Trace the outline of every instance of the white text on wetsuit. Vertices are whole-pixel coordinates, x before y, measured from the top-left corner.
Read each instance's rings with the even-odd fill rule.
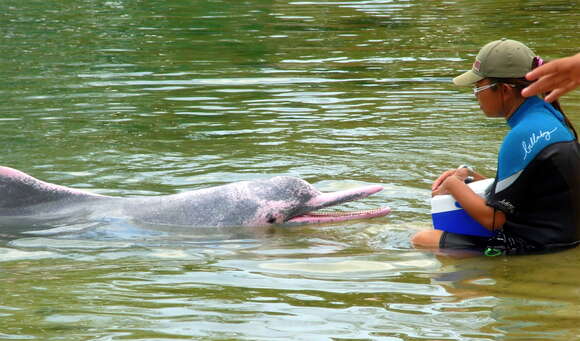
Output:
[[[539,130],[539,135],[537,135],[534,131],[529,138],[529,143],[526,141],[522,141],[522,145],[524,153],[524,160],[526,159],[528,155],[532,153],[533,149],[538,142],[542,139],[544,139],[548,142],[551,138],[551,134],[555,132],[558,128],[557,127],[549,131],[547,131]]]

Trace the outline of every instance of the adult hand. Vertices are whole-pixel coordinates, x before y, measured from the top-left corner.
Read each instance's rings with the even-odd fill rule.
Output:
[[[547,63],[527,73],[526,78],[531,81],[538,80],[534,83],[522,90],[522,96],[528,97],[552,91],[545,99],[546,102],[552,102],[556,100],[562,95],[574,89],[580,85],[580,53],[574,56],[557,59]]]

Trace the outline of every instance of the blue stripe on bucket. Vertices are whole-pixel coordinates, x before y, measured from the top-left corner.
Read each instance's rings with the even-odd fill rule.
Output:
[[[452,211],[447,211],[432,214],[433,225],[435,229],[441,230],[454,233],[487,237],[492,235],[491,231],[490,231],[481,225],[467,214],[467,212],[463,210],[454,210]]]

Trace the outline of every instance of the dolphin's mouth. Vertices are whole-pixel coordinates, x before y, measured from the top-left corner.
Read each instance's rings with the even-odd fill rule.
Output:
[[[384,216],[390,213],[391,209],[387,206],[369,210],[347,211],[318,211],[324,208],[335,206],[347,202],[355,201],[369,196],[382,190],[383,186],[373,185],[360,188],[329,193],[322,193],[309,201],[304,212],[287,220],[284,224],[319,224],[361,219],[366,219]]]
[[[325,212],[312,212],[291,218],[286,223],[293,224],[319,224],[337,222],[352,220],[373,218],[387,215],[391,210],[388,206],[370,210],[351,211],[343,212],[345,211]]]

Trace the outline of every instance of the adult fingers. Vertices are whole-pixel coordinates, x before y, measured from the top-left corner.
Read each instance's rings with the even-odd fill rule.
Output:
[[[528,97],[547,92],[561,86],[561,82],[564,77],[552,74],[552,75],[543,76],[537,81],[522,90],[521,94],[525,97]]]
[[[526,74],[525,78],[530,81],[536,80],[537,79],[543,76],[551,74],[558,73],[559,69],[559,63],[555,61],[554,62],[548,63],[534,69]]]
[[[561,96],[575,88],[575,84],[572,82],[568,82],[565,86],[554,89],[545,99],[546,102],[552,102],[556,100]]]

